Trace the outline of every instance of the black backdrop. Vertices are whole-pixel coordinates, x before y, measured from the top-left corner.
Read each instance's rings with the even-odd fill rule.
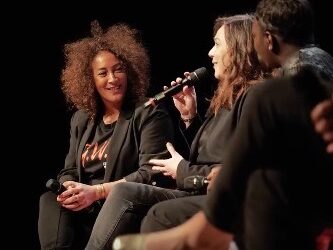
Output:
[[[29,44],[27,50],[29,60],[24,61],[30,72],[24,77],[29,80],[29,90],[25,93],[30,110],[29,119],[25,127],[29,135],[28,144],[25,148],[23,156],[26,167],[30,171],[28,197],[31,203],[26,233],[32,242],[23,244],[29,249],[39,249],[37,230],[38,200],[41,193],[45,191],[45,182],[50,178],[54,178],[63,165],[64,158],[68,148],[70,111],[68,111],[60,89],[59,78],[63,62],[63,45],[82,37],[90,35],[90,21],[97,19],[104,28],[116,22],[124,21],[141,30],[145,44],[150,53],[152,64],[152,74],[150,95],[159,92],[164,84],[167,84],[185,71],[191,71],[202,66],[212,70],[211,62],[207,54],[213,44],[212,35],[212,26],[215,18],[220,15],[241,13],[253,11],[257,1],[248,1],[235,0],[228,2],[222,1],[218,4],[208,1],[194,4],[190,2],[181,4],[187,8],[172,4],[158,1],[151,3],[149,7],[142,2],[133,4],[119,1],[103,3],[97,1],[70,6],[50,3],[28,7],[36,10],[28,13],[20,28],[28,31],[29,35],[23,38]],[[330,30],[324,22],[326,15],[329,19],[330,10],[321,1],[312,1],[315,10],[317,41],[320,46],[332,54],[333,50],[331,35],[326,32]],[[211,86],[200,86],[198,91],[201,96],[208,96],[211,92]],[[28,215],[24,211],[23,216]]]

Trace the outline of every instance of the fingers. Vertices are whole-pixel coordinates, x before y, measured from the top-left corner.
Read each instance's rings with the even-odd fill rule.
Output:
[[[311,117],[314,123],[315,129],[318,133],[324,133],[329,131],[332,130],[333,126],[333,102],[330,100],[326,100],[315,106],[311,113]]]
[[[183,89],[184,96],[185,95],[196,95],[195,88],[194,86],[188,87],[190,86],[185,85]]]
[[[184,72],[184,76],[187,78],[189,75],[190,77],[190,72]]]
[[[333,131],[329,131],[325,133],[324,132],[323,137],[324,141],[329,142],[333,142]]]
[[[183,79],[179,77],[177,77],[176,80],[175,84],[171,86],[174,86],[176,83],[179,84],[181,83]],[[173,80],[173,82],[174,82],[174,81]]]
[[[165,172],[165,167],[157,166],[153,166],[152,169],[153,170],[164,172]]]
[[[76,188],[70,188],[68,189],[59,195],[59,197],[64,198],[70,197],[76,194],[77,193],[79,192],[74,189]]]
[[[159,171],[165,176],[173,176],[171,175],[173,174],[168,171],[167,170],[165,167],[158,166],[154,166],[153,165],[152,170]]]
[[[77,202],[78,203],[80,199],[78,194],[75,194],[71,196],[68,200],[70,200],[69,203],[72,203]]]
[[[213,177],[214,173],[212,171],[206,176],[208,177],[206,177],[209,182]]]
[[[170,142],[167,142],[166,145],[167,149],[171,155],[171,156],[175,156],[173,155],[178,154],[177,151],[176,152],[173,146]]]
[[[174,100],[176,100],[182,104],[183,105],[185,105],[185,99],[183,94],[179,93],[173,96]]]
[[[60,199],[62,199],[66,198],[71,197],[79,193],[80,193],[81,189],[80,185],[82,184],[72,181],[67,181],[62,184],[68,189],[64,191],[64,192],[59,195]]]
[[[315,124],[315,130],[319,133],[324,133],[331,130],[333,127],[333,120],[329,120],[329,119],[322,118],[322,119],[317,120]]]
[[[76,182],[72,181],[66,181],[62,184],[68,189],[68,188],[72,188],[76,186]]]
[[[76,203],[80,203],[81,199],[81,196],[79,194],[75,194],[73,195],[66,197],[68,198],[64,198],[60,196],[59,195],[59,199],[57,198],[58,201],[62,203],[62,205],[71,205]]]
[[[327,151],[328,153],[333,154],[333,142],[331,143],[327,146]]]
[[[149,160],[149,163],[153,165],[160,166],[164,166],[165,165],[165,161],[167,160],[159,159],[153,159]]]
[[[74,211],[78,211],[81,210],[86,207],[82,199],[81,201],[79,197],[78,196],[78,195],[75,195],[73,196],[64,202],[63,201],[62,206],[66,208]],[[71,200],[76,200],[72,202],[70,202],[68,201]]]
[[[333,104],[331,100],[326,100],[315,106],[311,113],[311,117],[313,121],[317,121],[326,116],[330,113],[331,113],[332,106]]]

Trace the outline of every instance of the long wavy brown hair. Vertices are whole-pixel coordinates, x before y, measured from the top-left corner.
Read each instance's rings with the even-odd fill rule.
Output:
[[[139,31],[123,23],[116,24],[110,27],[104,32],[97,21],[91,22],[91,29],[92,37],[84,38],[72,43],[65,44],[64,50],[65,60],[65,66],[62,72],[61,81],[62,79],[62,89],[67,101],[75,108],[84,110],[89,114],[91,118],[104,111],[104,107],[100,97],[96,90],[93,78],[92,61],[99,51],[108,51],[114,54],[125,65],[128,82],[127,83],[127,90],[123,106],[132,105],[139,101],[145,96],[150,80],[150,62],[148,54],[142,42]]]
[[[209,110],[215,114],[222,108],[230,109],[238,97],[259,79],[263,77],[262,71],[253,45],[252,32],[252,23],[254,19],[254,15],[245,14],[243,15],[236,15],[228,17],[220,17],[215,20],[213,31],[215,36],[218,30],[223,26],[224,26],[226,44],[228,49],[227,55],[229,58],[230,63],[223,72],[223,78],[219,81],[218,86],[210,103]]]

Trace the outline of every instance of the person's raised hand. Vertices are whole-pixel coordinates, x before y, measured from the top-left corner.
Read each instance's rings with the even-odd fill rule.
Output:
[[[194,86],[189,87],[185,84],[182,91],[174,95],[173,98],[174,104],[177,109],[180,113],[182,119],[185,120],[191,119],[196,115],[197,111],[197,99],[195,90]],[[177,78],[176,81],[171,81],[171,86],[174,86],[181,83],[182,79],[183,78]],[[190,72],[185,72],[184,75],[185,77],[189,77]],[[164,85],[164,90],[168,89],[168,87]]]
[[[316,132],[320,134],[325,142],[327,143],[327,148],[326,148],[328,153],[333,153],[333,94],[331,99],[327,99],[317,104],[313,109],[311,113],[311,118],[313,122]]]
[[[153,165],[152,169],[155,170],[160,171],[166,176],[170,176],[174,179],[176,179],[177,173],[178,164],[183,158],[174,148],[172,144],[168,142],[166,146],[170,154],[171,154],[171,158],[167,159],[152,159],[148,162]]]

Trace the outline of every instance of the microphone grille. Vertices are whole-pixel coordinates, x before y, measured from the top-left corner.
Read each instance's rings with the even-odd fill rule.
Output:
[[[204,181],[206,180],[205,176],[196,175],[194,176],[189,176],[185,178],[184,179],[184,188],[187,189],[193,189],[198,190],[206,187],[207,185],[208,184]]]
[[[210,80],[210,75],[208,71],[205,67],[201,67],[201,68],[196,69],[193,73],[195,79],[192,80],[201,81],[208,81],[209,78]]]
[[[46,187],[52,191],[55,192],[59,190],[61,185],[60,184],[57,180],[53,179],[49,179],[46,183]]]

